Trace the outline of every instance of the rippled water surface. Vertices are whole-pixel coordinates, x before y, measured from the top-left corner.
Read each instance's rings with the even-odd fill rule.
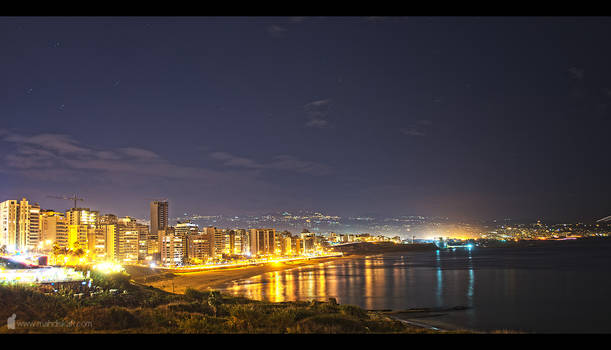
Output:
[[[447,312],[436,319],[463,327],[482,330],[509,329],[539,332],[611,332],[611,279],[608,269],[611,264],[611,241],[606,240],[574,241],[552,246],[520,248],[479,248],[420,253],[396,253],[339,261],[265,274],[237,282],[227,288],[227,292],[261,300],[281,301],[337,298],[339,303],[359,305],[367,309],[404,309],[416,307],[441,307],[468,306],[468,310]]]

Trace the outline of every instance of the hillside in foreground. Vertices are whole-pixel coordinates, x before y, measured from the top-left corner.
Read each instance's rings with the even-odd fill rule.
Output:
[[[48,293],[34,287],[12,286],[0,286],[0,319],[7,319],[15,313],[16,325],[14,330],[1,327],[3,333],[266,333],[430,333],[434,331],[410,326],[379,313],[366,311],[356,306],[348,305],[338,305],[333,299],[328,302],[308,301],[274,303],[224,295],[214,291],[203,292],[188,288],[184,294],[173,294],[157,289],[136,284],[130,281],[129,275],[123,273],[111,275],[92,274],[98,291],[87,295],[79,294],[66,290]]]

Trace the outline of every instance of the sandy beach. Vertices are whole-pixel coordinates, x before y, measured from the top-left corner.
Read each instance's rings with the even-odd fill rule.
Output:
[[[219,288],[233,281],[249,278],[269,272],[280,271],[301,267],[316,265],[336,261],[352,259],[362,257],[362,255],[349,255],[349,256],[325,258],[278,263],[244,267],[230,268],[206,271],[177,273],[173,273],[166,271],[159,271],[143,268],[133,266],[127,267],[127,272],[131,274],[135,282],[157,288],[174,293],[183,293],[187,288],[191,288],[199,290],[205,290]]]
[[[127,271],[135,282],[175,293],[183,293],[188,287],[200,290],[205,290],[223,287],[231,282],[256,276],[269,272],[280,271],[301,267],[321,264],[333,261],[348,260],[387,253],[419,251],[425,251],[436,249],[434,245],[428,244],[397,245],[389,242],[363,243],[337,248],[339,252],[343,252],[344,256],[293,261],[253,266],[216,269],[207,271],[187,272],[176,272],[169,270],[162,270],[136,266],[126,266]]]
[[[133,266],[127,267],[127,271],[131,274],[135,282],[157,288],[169,292],[183,294],[188,287],[199,290],[221,289],[235,281],[249,278],[270,272],[288,270],[301,267],[313,266],[332,262],[350,260],[378,254],[351,254],[346,256],[278,263],[244,267],[229,268],[192,272],[169,272],[165,270],[156,270]],[[456,331],[465,330],[464,328],[437,320],[434,316],[440,312],[410,312],[392,311],[382,313],[391,318],[402,322],[411,327],[421,328],[440,331]]]

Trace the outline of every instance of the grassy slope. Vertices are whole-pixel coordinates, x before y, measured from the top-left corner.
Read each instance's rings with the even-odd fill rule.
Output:
[[[22,328],[11,330],[0,326],[0,333],[432,333],[428,330],[408,326],[377,313],[369,313],[359,307],[348,305],[339,305],[329,302],[295,302],[275,303],[258,301],[224,295],[217,292],[201,292],[190,289],[184,294],[172,294],[153,288],[130,283],[126,275],[94,280],[105,288],[120,287],[127,290],[128,294],[115,294],[105,293],[80,299],[68,294],[45,294],[30,287],[0,286],[0,319],[5,319],[15,313],[18,321],[92,321],[92,327],[74,328]]]

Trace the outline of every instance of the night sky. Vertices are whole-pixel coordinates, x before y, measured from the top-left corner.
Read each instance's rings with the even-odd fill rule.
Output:
[[[72,204],[46,196],[77,193],[86,199],[83,205],[107,213],[148,218],[148,202],[157,197],[170,199],[170,214],[235,215],[314,209],[341,216],[374,215],[380,216],[417,215],[445,216],[457,219],[541,218],[551,220],[591,220],[611,215],[610,153],[611,111],[611,18],[452,18],[448,17],[360,18],[15,18],[0,18],[0,200],[27,197],[47,208],[63,210]]]

